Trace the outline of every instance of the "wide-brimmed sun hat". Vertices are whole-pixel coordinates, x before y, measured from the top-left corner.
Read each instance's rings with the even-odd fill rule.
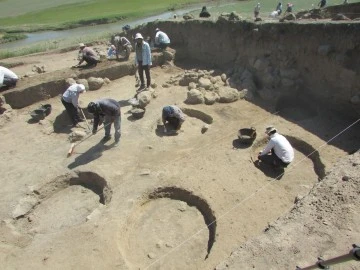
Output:
[[[143,36],[139,33],[138,32],[135,36],[135,39],[143,39]]]
[[[268,126],[265,131],[266,134],[269,134],[274,131],[276,132],[278,130],[273,126]]]

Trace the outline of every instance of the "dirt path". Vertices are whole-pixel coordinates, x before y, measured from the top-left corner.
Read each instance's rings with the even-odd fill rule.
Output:
[[[175,67],[166,69],[151,68],[152,78],[159,86],[156,90],[159,96],[149,104],[144,118],[135,121],[129,114],[130,105],[122,106],[122,134],[120,147],[113,147],[113,140],[105,144],[100,143],[102,131],[77,147],[73,156],[65,158],[69,147],[68,135],[71,131],[66,122],[59,123],[66,128],[54,130],[64,109],[57,97],[49,100],[53,108],[52,114],[38,124],[29,124],[29,110],[39,107],[39,103],[20,110],[1,130],[2,135],[0,164],[3,172],[1,180],[0,229],[1,233],[0,258],[5,269],[27,268],[32,269],[58,268],[67,269],[169,269],[210,269],[226,258],[234,249],[247,240],[260,234],[266,226],[291,209],[296,195],[305,196],[319,179],[315,171],[321,163],[327,170],[338,159],[348,154],[342,150],[330,145],[320,151],[320,163],[316,163],[306,156],[312,151],[311,145],[315,150],[326,142],[294,123],[272,114],[255,105],[243,100],[228,104],[202,105],[191,106],[184,104],[187,88],[178,86],[167,88],[159,87],[172,76],[183,73],[181,69]],[[278,174],[260,170],[253,165],[251,158],[264,145],[262,132],[268,124],[273,124],[284,134],[293,137],[296,159],[279,182],[273,180]],[[188,117],[178,136],[163,136],[158,127],[162,106],[175,103],[182,107],[200,111],[214,118],[207,133],[202,134],[201,129],[205,123],[202,118]],[[134,95],[134,77],[128,76],[81,96],[81,105],[102,97],[110,97],[123,102]],[[20,75],[25,74],[33,63],[47,66],[48,72],[73,65],[75,51],[63,54],[22,57],[25,64],[12,69]],[[253,126],[259,131],[257,143],[252,147],[243,147],[236,142],[238,128]],[[341,130],[342,126],[327,124],[322,115],[318,115],[305,121],[324,130]],[[215,215],[217,226],[205,227]],[[173,187],[166,191],[159,191],[159,187]],[[25,212],[14,218],[21,210]]]

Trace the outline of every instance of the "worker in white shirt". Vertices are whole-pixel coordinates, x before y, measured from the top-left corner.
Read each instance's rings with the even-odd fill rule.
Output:
[[[282,135],[278,133],[276,128],[272,126],[267,127],[265,133],[269,136],[270,140],[264,149],[259,153],[258,158],[260,161],[266,164],[271,165],[275,167],[286,167],[293,161],[294,157],[294,151],[291,145],[287,139]]]
[[[75,83],[76,84],[73,84],[69,87],[67,89],[62,96],[61,100],[73,124],[73,126],[75,126],[80,122],[85,121],[79,117],[78,111],[79,105],[78,106],[79,95],[86,92],[85,87],[83,84],[79,84]]]
[[[257,3],[257,4],[254,9],[254,15],[255,19],[259,17],[260,9],[260,3]]]
[[[161,29],[157,28],[155,31],[156,33],[155,37],[155,41],[154,46],[158,48],[164,49],[170,45],[170,40],[167,34],[159,30]]]
[[[12,87],[15,87],[18,80],[19,79],[17,75],[12,71],[4,67],[0,66],[0,88],[1,86],[2,90],[6,90]]]

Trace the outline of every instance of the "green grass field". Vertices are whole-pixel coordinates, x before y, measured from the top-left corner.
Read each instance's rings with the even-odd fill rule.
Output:
[[[47,0],[41,0],[45,3],[42,10],[34,11],[30,9],[27,13],[20,15],[0,18],[0,24],[2,28],[10,27],[17,28],[25,27],[25,29],[38,27],[42,27],[45,25],[56,25],[84,20],[93,20],[101,18],[107,18],[123,16],[129,18],[141,17],[150,14],[167,11],[170,7],[180,7],[189,4],[203,2],[198,0],[111,0],[98,0],[94,1],[86,0],[51,1]],[[29,0],[11,0],[12,6],[29,6],[28,4]],[[0,4],[1,15],[8,14],[12,14],[9,6],[7,11],[2,9],[3,1]],[[52,7],[44,8],[48,5],[47,1],[52,3]],[[59,6],[55,6],[56,3],[66,3]],[[32,0],[35,2],[39,2],[39,0]]]

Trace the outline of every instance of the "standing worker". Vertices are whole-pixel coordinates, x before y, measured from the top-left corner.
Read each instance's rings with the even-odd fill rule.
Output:
[[[254,13],[255,19],[259,17],[260,9],[260,3],[257,3],[257,4],[254,9]]]
[[[293,4],[291,3],[287,3],[287,6],[286,13],[292,13],[293,11]]]
[[[167,132],[166,125],[167,121],[175,130],[176,131],[180,130],[180,129],[182,125],[185,120],[185,115],[180,108],[174,105],[169,105],[164,107],[163,106],[162,115],[162,121],[164,126],[164,130],[165,134]]]
[[[85,87],[83,84],[79,84],[75,83],[76,84],[73,84],[69,87],[67,89],[62,96],[61,100],[73,124],[73,126],[75,126],[80,122],[85,121],[79,117],[78,109],[78,105],[79,95],[86,92]]]
[[[208,11],[206,6],[203,6],[201,11],[199,15],[199,17],[203,18],[207,18],[211,16],[209,12]]]
[[[281,16],[282,10],[282,4],[280,1],[276,7],[276,10],[279,16],[280,14]]]
[[[170,40],[167,34],[162,31],[161,32],[159,28],[156,28],[155,33],[156,31],[154,46],[158,48],[165,49],[170,45]]]
[[[319,7],[321,8],[325,7],[325,6],[327,2],[326,0],[321,0],[318,4]]]
[[[271,127],[267,127],[265,132],[269,137],[270,139],[264,150],[261,151],[258,156],[258,159],[266,164],[274,166],[276,168],[282,167],[286,167],[293,161],[294,157],[294,151],[291,145],[287,139],[282,135],[278,133],[275,127],[269,126]]]
[[[2,66],[0,66],[0,84],[1,90],[6,90],[12,87],[15,87],[19,78],[18,77],[14,72]]]
[[[114,123],[115,135],[115,145],[118,145],[121,135],[121,116],[120,105],[116,100],[108,98],[105,98],[89,103],[87,108],[88,112],[94,114],[93,130],[93,134],[96,134],[99,124],[100,126],[103,118],[104,120],[104,125],[105,135],[102,141],[105,142],[109,141],[111,138],[110,131],[111,133],[111,124]]]
[[[138,71],[140,79],[141,84],[139,89],[137,91],[139,92],[146,89],[145,88],[144,75],[144,70],[146,77],[147,81],[146,83],[146,87],[149,88],[151,83],[150,72],[150,67],[152,64],[151,54],[151,50],[149,45],[148,43],[144,41],[143,36],[139,33],[138,32],[135,36],[135,54],[136,52],[135,59],[135,63],[138,67]]]

